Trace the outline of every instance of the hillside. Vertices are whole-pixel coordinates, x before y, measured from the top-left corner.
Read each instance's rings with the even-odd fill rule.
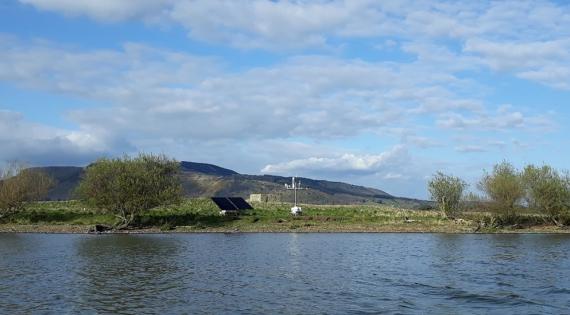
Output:
[[[268,175],[250,175],[240,174],[232,170],[210,164],[189,162],[181,162],[181,177],[186,197],[238,196],[248,198],[252,194],[262,194],[270,196],[272,201],[291,202],[293,197],[292,192],[284,189],[284,185],[291,182],[291,178],[287,177]],[[410,207],[417,207],[426,202],[412,199],[395,197],[381,190],[339,182],[300,178],[303,186],[310,189],[298,192],[301,203],[322,204],[348,204],[377,203],[392,204]],[[73,193],[83,174],[85,168],[77,167],[44,167],[43,169],[57,181],[57,185],[49,192],[48,200],[64,200],[73,199]]]

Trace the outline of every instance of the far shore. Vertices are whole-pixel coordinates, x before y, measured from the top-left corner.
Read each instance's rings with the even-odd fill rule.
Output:
[[[321,228],[315,227],[308,228],[304,227],[296,228],[292,229],[286,226],[277,228],[262,228],[258,229],[252,228],[239,229],[231,228],[199,228],[192,226],[181,226],[168,230],[162,230],[156,227],[130,229],[126,230],[110,231],[98,233],[90,232],[92,226],[78,225],[31,225],[9,224],[0,224],[0,233],[5,234],[9,233],[36,234],[78,234],[101,235],[149,234],[184,234],[207,233],[221,233],[225,234],[230,233],[429,233],[452,234],[570,234],[570,228],[561,228],[553,226],[538,226],[526,228],[507,228],[479,231],[457,227],[449,227],[443,226],[430,228],[420,225],[401,225],[361,226],[326,227]]]
[[[458,219],[447,219],[440,211],[432,210],[404,209],[389,205],[377,204],[345,205],[302,205],[303,212],[302,216],[292,216],[290,212],[291,205],[287,203],[253,203],[255,209],[242,212],[238,217],[224,216],[220,215],[219,210],[211,200],[206,198],[186,199],[182,204],[156,208],[139,215],[130,229],[98,233],[103,234],[209,233],[433,233],[466,234],[478,233],[511,234],[534,233],[563,234],[570,233],[570,226],[556,226],[546,217],[536,213],[520,213],[516,223],[502,226],[497,224],[492,214],[484,212],[472,211],[463,212]],[[115,216],[89,207],[79,201],[61,201],[57,202],[38,202],[27,205],[25,210],[0,223],[0,233],[62,233],[89,234],[97,224],[111,227],[118,222]]]

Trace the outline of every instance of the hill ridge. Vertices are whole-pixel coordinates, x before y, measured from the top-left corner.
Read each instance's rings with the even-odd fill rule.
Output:
[[[252,194],[262,194],[274,196],[278,201],[287,202],[292,198],[291,192],[284,189],[284,184],[291,183],[291,177],[287,177],[275,175],[255,175],[241,174],[233,170],[221,167],[214,164],[182,161],[180,175],[186,197],[237,196],[247,198]],[[332,181],[299,177],[305,187],[310,188],[299,193],[300,200],[305,203],[324,204],[352,204],[371,203],[404,204],[414,206],[422,204],[424,201],[407,198],[402,198],[391,195],[379,189],[351,184],[338,181]],[[49,166],[37,168],[44,170],[57,181],[57,185],[49,192],[48,200],[66,200],[73,199],[75,190],[84,173],[85,167],[61,166]]]

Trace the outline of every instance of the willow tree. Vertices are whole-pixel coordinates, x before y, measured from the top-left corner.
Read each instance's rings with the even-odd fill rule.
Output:
[[[30,202],[41,200],[47,196],[49,189],[54,185],[54,181],[48,174],[41,170],[36,168],[26,168],[24,164],[17,162],[11,162],[4,167],[0,168],[0,219],[5,218],[18,212],[24,210],[26,204]]]
[[[517,215],[516,210],[520,205],[525,195],[525,190],[521,174],[513,165],[505,161],[495,165],[491,173],[486,173],[479,183],[479,187],[487,196],[491,203],[493,211],[506,217],[513,217]]]
[[[445,216],[449,218],[455,218],[460,209],[460,205],[464,191],[467,185],[464,181],[457,177],[447,175],[441,172],[437,172],[428,183],[428,189],[431,195],[432,200],[436,202],[440,211],[442,211]]]
[[[158,206],[179,203],[182,199],[182,187],[178,176],[179,168],[178,162],[163,155],[140,154],[136,157],[125,156],[121,158],[107,159],[100,159],[86,168],[86,171],[78,188],[78,195],[82,200],[104,212],[114,214],[119,220],[115,227],[117,229],[124,229],[131,225],[136,216]]]
[[[549,217],[556,225],[561,225],[560,221],[561,217],[568,214],[570,210],[570,179],[568,174],[562,174],[555,169],[546,165],[539,167],[532,165],[528,165],[524,170],[522,174],[522,178],[526,191],[526,197],[529,207],[539,211]]]

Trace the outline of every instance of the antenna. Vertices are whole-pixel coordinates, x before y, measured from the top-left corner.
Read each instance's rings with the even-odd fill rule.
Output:
[[[291,212],[293,215],[297,215],[301,214],[302,210],[301,207],[298,207],[297,202],[297,190],[304,190],[308,189],[301,186],[301,180],[297,181],[296,176],[292,177],[291,185],[285,184],[285,188],[288,190],[293,190],[294,192],[294,207],[291,208]]]

